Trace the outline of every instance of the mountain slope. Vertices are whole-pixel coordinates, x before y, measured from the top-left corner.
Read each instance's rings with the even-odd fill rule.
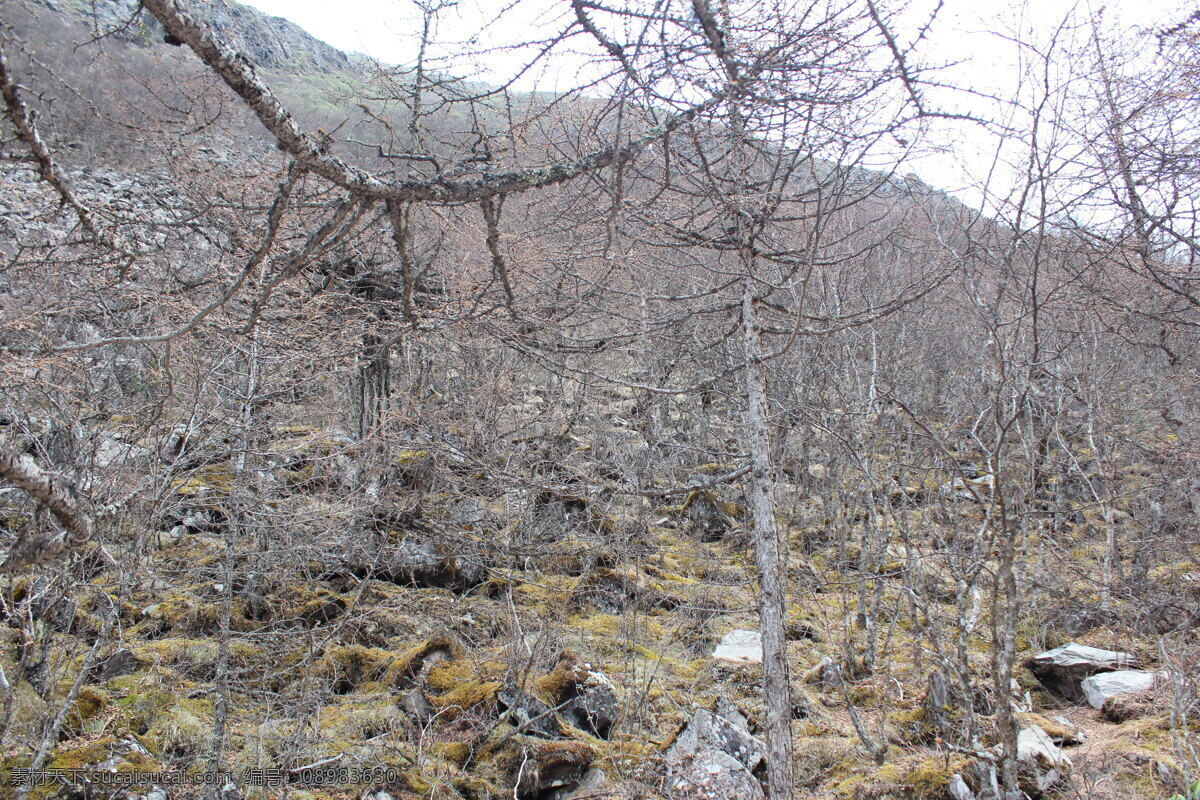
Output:
[[[200,0],[192,5],[222,37],[233,43],[256,67],[310,74],[353,71],[351,60],[345,53],[314,37],[295,24],[283,18],[267,15],[249,6],[225,0]],[[138,0],[34,0],[39,4],[102,35],[110,35],[143,47],[156,47],[164,44],[164,32],[156,20],[140,11]]]

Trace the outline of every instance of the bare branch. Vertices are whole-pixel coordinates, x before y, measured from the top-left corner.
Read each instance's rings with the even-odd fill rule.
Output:
[[[143,6],[153,14],[170,34],[189,46],[226,84],[238,94],[285,150],[323,178],[364,197],[409,202],[465,203],[500,194],[511,194],[562,183],[609,166],[634,160],[649,144],[666,137],[721,101],[723,97],[718,94],[690,108],[624,145],[599,150],[567,163],[498,172],[483,172],[474,178],[385,181],[334,156],[322,142],[301,130],[295,119],[259,77],[245,57],[226,43],[217,41],[204,24],[181,8],[177,0],[142,0]]]
[[[62,530],[39,536],[21,536],[10,550],[3,567],[7,571],[22,569],[47,560],[91,540],[94,528],[91,517],[81,506],[73,485],[61,476],[44,470],[29,456],[18,451],[5,434],[0,434],[0,476],[26,492],[31,498],[49,511],[62,526]]]

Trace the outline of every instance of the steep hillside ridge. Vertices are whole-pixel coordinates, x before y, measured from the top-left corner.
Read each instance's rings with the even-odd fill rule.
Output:
[[[345,53],[314,37],[295,24],[281,17],[270,16],[249,6],[225,0],[198,0],[194,5],[221,36],[235,44],[252,63],[261,68],[311,74],[352,71],[354,66]],[[139,12],[138,0],[36,0],[37,4],[63,14],[70,19],[82,23],[98,34],[108,34],[144,47],[164,45],[164,32],[159,23],[147,14]]]

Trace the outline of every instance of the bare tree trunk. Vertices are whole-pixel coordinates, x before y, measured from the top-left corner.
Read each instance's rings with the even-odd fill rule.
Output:
[[[68,548],[80,545],[92,538],[93,526],[91,518],[81,507],[72,484],[60,476],[43,470],[30,456],[20,453],[4,435],[0,433],[0,477],[9,481],[26,492],[31,498],[51,512],[63,529],[41,536],[22,535],[13,545],[4,564],[6,571],[24,568],[58,555]]]
[[[743,277],[742,328],[746,365],[743,371],[747,396],[746,417],[746,436],[750,459],[750,488],[756,563],[759,579],[759,609],[763,656],[763,692],[766,709],[766,737],[769,796],[774,800],[790,800],[793,796],[793,759],[791,733],[791,701],[788,663],[786,655],[785,616],[786,576],[784,556],[775,517],[774,485],[770,461],[767,394],[765,369],[761,360],[760,332],[754,306],[751,276]]]
[[[358,404],[359,408],[358,431],[360,439],[365,439],[375,432],[387,411],[391,392],[391,365],[390,352],[391,344],[387,337],[375,332],[368,332],[363,339],[362,361],[359,366],[358,387]]]
[[[994,504],[990,513],[995,515],[992,532],[997,561],[992,607],[992,666],[996,699],[996,723],[1001,742],[1000,779],[1005,795],[1004,800],[1018,800],[1021,796],[1017,776],[1018,747],[1017,742],[1017,723],[1012,702],[1012,683],[1016,649],[1016,622],[1019,601],[1014,562],[1017,536],[1021,529],[1013,522],[1013,515],[1004,493],[1007,489],[998,446],[989,461],[989,471],[994,477]]]
[[[210,741],[209,772],[219,775],[226,733],[230,690],[230,638],[234,576],[235,542],[246,537],[247,461],[253,434],[255,403],[259,388],[259,328],[253,327],[245,357],[246,369],[245,391],[239,411],[234,451],[231,456],[232,479],[229,500],[229,524],[225,535],[220,618],[217,639],[218,650],[212,691],[214,712],[213,728]],[[223,797],[223,786],[210,789],[209,798]]]

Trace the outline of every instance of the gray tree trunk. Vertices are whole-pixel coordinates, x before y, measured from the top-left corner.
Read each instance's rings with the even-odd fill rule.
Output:
[[[239,411],[234,451],[231,458],[232,481],[228,504],[229,523],[225,535],[220,620],[217,638],[218,650],[212,692],[214,712],[213,728],[210,741],[209,771],[214,774],[220,773],[228,720],[230,688],[230,641],[234,576],[235,543],[247,535],[246,505],[249,500],[247,463],[255,425],[255,402],[259,392],[259,331],[256,327],[251,330],[249,346],[246,355],[246,376],[245,391]],[[209,789],[208,797],[213,800],[224,796],[224,786],[216,786]]]
[[[756,564],[760,583],[759,598],[760,625],[763,648],[763,693],[766,710],[766,741],[769,794],[771,800],[790,800],[793,796],[793,760],[791,730],[791,703],[789,671],[786,653],[785,618],[786,579],[785,562],[775,515],[774,485],[770,457],[766,374],[761,357],[760,332],[754,307],[752,279],[748,274],[743,280],[742,317],[743,344],[747,363],[743,373],[747,397],[746,414],[746,439],[750,460],[750,489]]]

